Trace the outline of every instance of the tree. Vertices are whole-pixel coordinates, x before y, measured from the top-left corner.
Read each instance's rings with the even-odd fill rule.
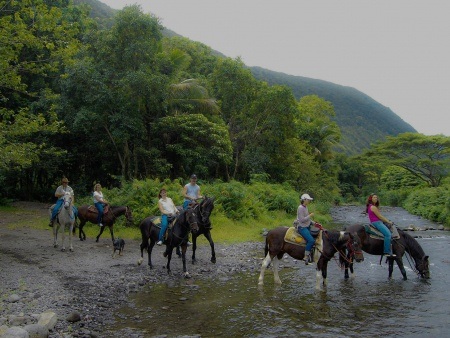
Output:
[[[19,191],[24,191],[23,187],[27,187],[28,198],[33,198],[33,188],[40,183],[44,182],[63,169],[62,163],[66,152],[64,147],[54,141],[56,135],[65,133],[64,125],[57,119],[58,99],[59,95],[58,80],[64,70],[65,65],[69,64],[81,45],[78,38],[85,28],[87,13],[63,0],[52,1],[36,0],[32,1],[28,0],[12,1],[0,1],[0,150],[0,170],[3,176],[10,179],[10,186],[16,186]],[[46,161],[49,156],[60,161]]]
[[[444,177],[448,176],[450,171],[450,138],[443,135],[427,136],[415,133],[406,133],[393,137],[388,137],[385,142],[376,144],[367,154],[369,156],[375,156],[380,160],[386,160],[390,163],[406,170],[416,177],[426,182],[432,187],[438,187]]]

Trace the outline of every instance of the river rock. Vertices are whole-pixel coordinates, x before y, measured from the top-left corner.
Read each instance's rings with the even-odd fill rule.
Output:
[[[13,294],[9,296],[6,300],[7,302],[12,303],[18,302],[21,298],[20,296],[16,294]]]
[[[23,328],[14,326],[7,329],[5,333],[0,337],[5,338],[28,338],[30,337],[28,332],[24,329]]]
[[[81,320],[81,314],[79,312],[75,311],[71,313],[66,317],[66,320],[73,323],[73,322],[77,322]]]
[[[57,322],[58,319],[56,313],[53,312],[49,310],[42,313],[38,322],[38,324],[43,326],[48,330],[52,330],[55,326]]]
[[[29,337],[32,338],[46,338],[49,336],[49,332],[44,326],[37,324],[29,324],[31,325],[27,325],[23,328],[29,333]]]

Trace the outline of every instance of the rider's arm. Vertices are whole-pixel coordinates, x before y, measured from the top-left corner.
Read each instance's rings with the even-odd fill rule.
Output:
[[[183,197],[184,197],[189,200],[191,200],[191,197],[187,195],[187,186],[185,185],[183,189]]]

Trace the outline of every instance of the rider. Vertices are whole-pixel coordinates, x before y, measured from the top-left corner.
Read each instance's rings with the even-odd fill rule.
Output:
[[[183,197],[185,198],[183,204],[183,209],[186,210],[191,202],[195,201],[198,199],[202,198],[201,194],[200,193],[200,187],[197,183],[197,176],[193,173],[190,177],[190,182],[184,186],[183,191]]]
[[[162,188],[158,195],[159,200],[158,205],[160,210],[162,214],[161,219],[161,227],[158,240],[157,245],[162,245],[163,241],[163,237],[167,229],[169,221],[169,217],[171,219],[178,214],[178,210],[170,197],[167,196],[167,192],[165,188]]]
[[[56,217],[63,203],[64,198],[63,198],[66,193],[70,194],[72,198],[72,202],[74,203],[74,193],[73,189],[69,186],[68,187],[69,180],[65,177],[63,177],[61,181],[61,185],[56,189],[55,193],[55,197],[59,198],[58,199],[52,211],[51,217],[49,225],[51,227],[53,227]]]
[[[298,208],[297,213],[297,218],[294,222],[297,226],[297,231],[307,242],[305,250],[305,254],[303,259],[306,264],[313,262],[311,254],[311,250],[314,244],[314,239],[310,231],[310,226],[312,221],[311,219],[314,215],[314,213],[309,213],[307,206],[313,199],[306,193],[301,196],[301,203]]]
[[[392,254],[391,245],[391,239],[392,237],[391,232],[387,226],[382,222],[384,222],[392,226],[393,223],[382,215],[379,210],[379,200],[377,194],[370,194],[367,200],[366,207],[366,211],[368,214],[369,220],[372,225],[384,235],[384,248],[383,250],[384,256],[393,257],[397,255]]]
[[[105,199],[104,200],[103,194],[101,190],[102,188],[100,183],[96,183],[94,187],[93,200],[94,198],[94,204],[98,211],[97,222],[100,227],[104,226],[103,225],[102,222],[104,206],[105,206],[110,203]]]

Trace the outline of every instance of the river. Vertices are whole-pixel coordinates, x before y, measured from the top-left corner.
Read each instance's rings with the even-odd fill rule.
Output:
[[[404,256],[408,280],[403,282],[398,266],[394,266],[393,280],[388,280],[388,267],[386,263],[379,264],[379,257],[366,254],[364,262],[355,264],[355,276],[345,281],[343,271],[331,260],[328,270],[328,286],[319,290],[315,289],[316,273],[314,266],[306,266],[285,255],[280,273],[282,286],[274,285],[271,269],[266,272],[264,287],[257,286],[258,274],[254,272],[238,273],[222,280],[187,282],[176,278],[171,283],[146,285],[143,291],[131,295],[128,303],[117,314],[115,327],[118,331],[126,329],[137,337],[152,337],[160,335],[171,337],[185,336],[208,337],[299,337],[450,337],[450,293],[448,289],[450,280],[450,232],[434,230],[413,233],[423,235],[416,239],[430,258],[431,280],[418,279]]]

